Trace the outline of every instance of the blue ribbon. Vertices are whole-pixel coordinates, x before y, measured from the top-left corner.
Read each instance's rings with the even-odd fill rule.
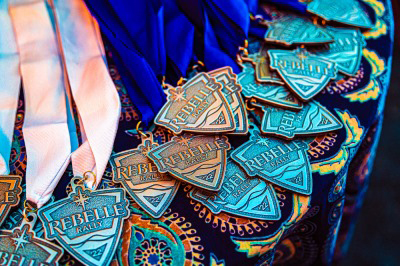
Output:
[[[103,33],[110,45],[123,82],[133,102],[141,114],[143,123],[148,125],[167,100],[159,82],[163,76],[167,76],[167,81],[175,81],[182,76],[186,76],[186,72],[191,62],[200,59],[205,63],[206,68],[210,70],[230,65],[237,74],[241,70],[236,62],[236,56],[238,49],[250,35],[261,38],[265,35],[266,27],[260,25],[255,21],[250,21],[250,13],[256,15],[263,11],[258,7],[258,0],[138,0],[134,1],[114,0],[85,0],[88,7],[97,19]],[[294,0],[269,0],[269,2],[302,12],[306,12],[306,5]],[[265,13],[264,18],[268,19]]]
[[[179,8],[175,0],[164,0],[164,27],[165,48],[168,59],[167,63],[168,67],[167,71],[171,68],[171,72],[167,72],[167,76],[174,84],[179,77],[186,76],[186,73],[188,67],[193,59],[193,52],[195,27]],[[172,79],[171,76],[175,76]]]
[[[295,11],[305,14],[307,13],[307,4],[300,2],[297,0],[267,0],[267,2],[269,2],[273,4],[275,4],[283,8],[284,8]]]
[[[245,40],[248,36],[250,21],[250,8],[254,10],[257,0],[202,0],[194,1],[178,0],[179,7],[196,27],[196,30],[202,35],[198,39],[199,44],[196,50],[197,57],[204,62],[207,69],[210,70],[225,66],[231,66],[236,73],[241,71],[236,62],[236,56],[239,46],[243,46]]]
[[[164,39],[162,30],[163,8],[159,1],[151,1],[141,0],[130,3],[120,0],[85,0],[87,5],[91,12],[96,18],[103,33],[110,45],[119,71],[123,82],[131,99],[141,114],[143,123],[148,125],[167,100],[157,77],[165,74],[165,52],[163,42]]]

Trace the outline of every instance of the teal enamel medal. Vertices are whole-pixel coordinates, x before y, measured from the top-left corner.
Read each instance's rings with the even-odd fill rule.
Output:
[[[336,130],[342,128],[342,123],[330,112],[316,101],[311,101],[306,103],[305,102],[303,109],[296,112],[266,105],[262,106],[264,113],[261,126],[261,131],[266,134],[272,134],[289,139],[291,139],[296,136],[302,136],[313,135]]]
[[[366,44],[364,37],[358,29],[335,28],[331,27],[327,27],[328,32],[330,32],[332,36],[334,36],[335,41],[332,43],[326,45],[326,49],[315,51],[315,54],[326,58],[336,63],[337,69],[341,72],[348,75],[354,76],[357,72],[359,70],[362,57],[362,51]]]
[[[276,197],[274,188],[269,184],[262,180],[256,177],[249,177],[243,170],[243,169],[230,159],[228,158],[224,181],[219,192],[212,192],[194,188],[190,193],[190,197],[200,202],[209,208],[214,214],[218,214],[222,211],[243,217],[247,217],[252,219],[269,220],[279,220],[281,216],[279,205]]]
[[[276,69],[280,75],[296,95],[305,101],[308,101],[321,91],[326,86],[330,80],[335,78],[337,70],[336,67],[336,63],[322,57],[311,54],[303,49],[298,49],[293,51],[281,50],[270,50],[268,51],[271,61],[271,68]]]
[[[112,258],[117,247],[122,230],[123,221],[129,216],[128,201],[126,198],[124,189],[120,188],[107,189],[94,191],[87,189],[78,178],[72,178],[71,183],[73,190],[67,198],[56,201],[43,207],[38,210],[38,215],[44,225],[45,235],[48,240],[56,240],[61,246],[82,263],[86,265],[108,265]]]
[[[272,137],[266,137],[261,135],[258,128],[254,127],[249,130],[251,135],[250,140],[232,151],[231,158],[240,165],[246,172],[249,176],[258,176],[272,183],[295,192],[308,195],[312,193],[312,183],[311,166],[306,152],[308,149],[308,144],[301,140],[286,141]]]
[[[257,84],[255,80],[254,73],[254,68],[250,63],[246,63],[242,65],[244,66],[243,70],[238,76],[238,81],[242,88],[242,92],[243,96],[250,99],[253,98],[259,101],[270,104],[272,105],[295,110],[300,110],[304,104],[295,97],[294,97],[291,91],[287,88],[281,85],[267,84]]]
[[[352,26],[364,28],[372,28],[373,25],[369,18],[367,13],[363,9],[360,4],[357,0],[337,0],[333,1],[329,0],[314,0],[308,4],[307,9],[309,12],[317,15],[328,21],[334,21]]]
[[[265,41],[269,42],[273,42],[283,44],[289,46],[295,44],[320,44],[333,42],[333,38],[323,29],[315,25],[309,20],[304,18],[292,16],[286,16],[279,19],[268,23],[268,29],[264,36]]]

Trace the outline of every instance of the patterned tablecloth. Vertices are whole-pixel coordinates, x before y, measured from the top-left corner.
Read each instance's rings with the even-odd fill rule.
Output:
[[[341,258],[347,250],[355,224],[354,222],[363,200],[368,184],[368,180],[379,138],[383,115],[383,110],[390,77],[393,36],[393,16],[389,0],[362,0],[374,11],[376,20],[375,28],[363,33],[368,44],[363,50],[362,63],[356,76],[343,78],[331,83],[315,99],[325,106],[341,120],[344,126],[341,130],[317,137],[311,142],[308,154],[311,160],[313,175],[313,193],[309,196],[295,194],[275,186],[283,217],[278,221],[263,221],[237,217],[224,213],[217,215],[212,213],[204,206],[188,197],[189,185],[182,185],[167,212],[159,219],[152,219],[132,201],[131,208],[131,216],[125,223],[122,237],[112,265],[222,265],[282,264],[292,265],[328,264]],[[118,152],[136,147],[140,142],[140,136],[134,130],[140,118],[129,98],[109,52],[108,56],[110,72],[118,90],[122,105],[122,112],[114,150]],[[24,120],[24,102],[21,97],[18,111],[12,153],[11,170],[13,174],[24,175],[27,157],[21,128]],[[54,192],[56,198],[66,197],[66,188],[72,175],[70,167]],[[13,227],[21,218],[21,209],[13,211],[3,226],[8,229]],[[154,129],[155,138],[160,144],[173,137],[166,131],[158,127]],[[117,186],[110,181],[112,177],[111,167],[107,168],[101,187]],[[69,254],[64,254],[61,264],[79,264]],[[39,223],[35,229],[38,236],[44,235]]]

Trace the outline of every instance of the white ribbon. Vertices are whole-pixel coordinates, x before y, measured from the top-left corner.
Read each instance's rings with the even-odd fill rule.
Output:
[[[67,119],[66,100],[62,67],[58,51],[56,38],[53,32],[52,24],[44,1],[14,0],[10,6],[10,14],[14,26],[20,57],[20,66],[24,91],[25,105],[25,118],[23,126],[23,134],[26,146],[27,156],[26,184],[27,200],[39,206],[43,205],[50,197],[54,189],[69,163],[71,150]]]
[[[0,175],[8,175],[10,171],[9,168],[9,163],[15,119],[17,109],[21,79],[19,72],[19,58],[13,29],[8,12],[8,0],[0,0],[0,71]]]
[[[111,154],[120,116],[120,101],[104,60],[105,56],[98,24],[91,15],[83,0],[53,0],[59,24],[62,43],[64,49],[65,61],[72,92],[79,114],[83,144],[72,155],[73,170],[75,175],[82,176],[84,172],[91,171],[97,175],[96,180],[88,185],[95,187],[99,184]]]
[[[84,4],[82,0],[58,0],[54,2],[56,12],[52,14],[55,25],[53,29],[49,14],[49,10],[43,0],[13,0],[13,5],[10,9],[21,57],[21,70],[24,87],[26,113],[23,130],[27,151],[28,160],[26,177],[27,189],[27,199],[39,207],[43,205],[50,197],[54,189],[70,161],[71,151],[70,134],[68,130],[68,100],[69,84],[79,115],[83,143],[77,150],[72,153],[72,159],[74,174],[80,176],[87,171],[93,171],[97,177],[90,186],[95,187],[99,184],[110,156],[117,128],[120,111],[120,105],[117,93],[107,69],[103,58],[104,54],[98,27]],[[57,33],[55,29],[59,29],[59,35],[57,39]],[[68,82],[64,82],[63,78],[68,78]]]

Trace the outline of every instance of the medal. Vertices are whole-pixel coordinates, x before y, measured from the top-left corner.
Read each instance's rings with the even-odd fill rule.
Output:
[[[255,78],[257,82],[264,83],[269,83],[283,85],[284,83],[276,71],[271,70],[270,65],[269,57],[266,49],[263,47],[259,51],[255,53],[249,54],[246,56],[242,56],[241,59],[246,62],[249,62],[253,64],[255,69]]]
[[[290,90],[285,87],[280,85],[264,84],[256,84],[254,76],[254,69],[250,63],[243,63],[243,70],[238,76],[238,81],[242,88],[242,93],[244,97],[251,99],[253,98],[258,100],[261,102],[267,103],[272,105],[295,110],[299,110],[303,107],[303,103],[293,96]]]
[[[156,117],[154,123],[158,125],[166,127],[176,133],[181,133],[182,131],[203,132],[212,132],[216,133],[223,132],[229,132],[235,130],[235,123],[232,112],[226,99],[222,93],[222,85],[205,73],[199,73],[185,84],[181,87],[170,87],[167,91],[168,97],[167,102],[162,108]]]
[[[329,0],[314,0],[308,4],[307,9],[309,12],[317,15],[328,21],[334,21],[338,22],[352,26],[364,28],[371,28],[374,26],[370,20],[367,14],[358,2],[357,0],[337,0],[333,1]]]
[[[342,123],[330,112],[316,101],[312,100],[312,101],[305,103],[303,109],[297,112],[265,105],[262,107],[264,114],[261,125],[261,131],[266,134],[272,134],[289,139],[298,136],[318,134],[335,130],[342,128]]]
[[[21,176],[14,176],[8,175],[6,176],[0,176],[0,196],[1,200],[0,207],[0,227],[8,215],[11,208],[18,205],[20,200],[20,195],[22,191],[21,184]]]
[[[230,159],[228,159],[226,168],[225,177],[223,181],[221,189],[217,192],[211,192],[195,188],[190,193],[191,198],[200,202],[206,206],[215,214],[219,214],[221,211],[243,217],[247,217],[252,219],[269,220],[280,220],[281,214],[279,204],[275,194],[275,190],[271,185],[260,179],[255,177],[250,177],[235,163]]]
[[[332,37],[323,29],[313,24],[313,22],[307,19],[293,16],[289,15],[268,23],[268,29],[265,35],[264,39],[268,42],[272,42],[282,44],[288,46],[295,44],[318,44],[329,43],[334,41]]]
[[[185,135],[173,137],[171,141],[161,145],[151,150],[148,154],[149,158],[154,162],[161,173],[169,173],[183,181],[207,190],[218,191],[221,187],[226,166],[226,154],[230,147],[227,136],[213,135],[197,135],[183,134]]]
[[[298,49],[293,51],[281,50],[270,50],[268,51],[271,61],[271,67],[277,70],[280,75],[296,95],[305,101],[308,101],[321,91],[328,83],[332,79],[336,78],[336,64],[330,60],[309,53],[303,49]]]
[[[30,213],[26,214],[24,210],[24,218],[22,224],[18,227],[16,227],[12,230],[0,230],[0,257],[3,265],[58,265],[58,261],[63,254],[63,250],[59,247],[50,242],[40,238],[36,237],[35,233],[32,229],[37,219],[36,213]]]
[[[72,191],[67,198],[56,201],[43,207],[38,210],[38,215],[44,226],[45,234],[46,238],[50,240],[56,240],[61,246],[82,263],[86,265],[108,265],[113,257],[115,250],[117,247],[122,230],[122,226],[123,220],[127,219],[129,215],[128,202],[125,195],[125,190],[118,188],[108,189],[93,191],[85,187],[84,182],[87,176],[83,179],[75,178],[71,180]]]
[[[232,111],[234,119],[235,125],[235,130],[228,134],[247,134],[248,130],[247,114],[245,106],[242,98],[240,93],[242,89],[240,85],[236,83],[236,74],[234,74],[231,67],[224,67],[207,73],[212,77],[215,77],[216,81],[222,84],[222,92],[226,99]]]
[[[327,27],[328,32],[334,37],[335,41],[327,45],[326,44],[326,49],[320,50],[316,50],[314,54],[321,56],[330,60],[336,63],[336,66],[339,71],[345,74],[355,76],[360,67],[362,55],[362,51],[366,44],[364,37],[358,29],[335,28],[331,27]]]
[[[270,62],[269,57],[267,51],[267,49],[263,48],[260,52],[259,56],[254,60],[255,66],[255,77],[257,81],[257,82],[266,83],[270,83],[275,84],[284,85],[284,83],[276,71],[273,71],[270,67]]]
[[[271,137],[265,137],[261,135],[259,130],[253,125],[250,129],[250,140],[240,146],[231,153],[231,158],[241,166],[249,176],[258,176],[269,182],[298,193],[309,195],[312,193],[312,183],[311,166],[307,154],[308,144],[301,140],[286,141]]]
[[[160,173],[157,169],[156,165],[147,157],[147,153],[152,149],[156,148],[158,144],[153,142],[153,137],[151,133],[147,137],[144,133],[140,132],[146,137],[142,137],[142,144],[135,149],[130,150],[114,154],[111,158],[110,162],[112,166],[113,174],[113,181],[121,183],[133,199],[148,213],[155,218],[161,217],[172,201],[178,190],[180,183],[177,179],[173,178],[165,173]]]

